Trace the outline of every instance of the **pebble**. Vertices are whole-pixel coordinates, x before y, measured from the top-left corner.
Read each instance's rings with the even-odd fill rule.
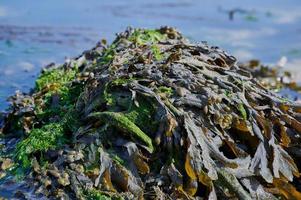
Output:
[[[186,89],[182,87],[178,87],[176,90],[177,94],[182,97],[186,95]]]

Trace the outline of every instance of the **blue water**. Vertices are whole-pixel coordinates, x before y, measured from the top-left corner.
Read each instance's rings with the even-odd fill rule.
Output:
[[[267,63],[275,63],[282,55],[287,57],[291,67],[298,71],[298,67],[301,67],[301,0],[268,0],[264,1],[258,0],[204,0],[200,1],[190,0],[163,1],[159,0],[146,1],[138,0],[87,0],[83,1],[69,0],[45,0],[41,1],[27,0],[0,0],[0,111],[7,107],[6,98],[17,90],[27,91],[34,86],[34,80],[43,66],[51,62],[63,62],[65,58],[72,57],[91,47],[102,38],[106,38],[110,41],[114,38],[114,34],[124,30],[127,26],[153,28],[167,25],[176,27],[189,38],[196,41],[206,41],[210,44],[220,46],[243,61],[254,58],[259,59]],[[231,20],[229,16],[230,10],[237,10]]]

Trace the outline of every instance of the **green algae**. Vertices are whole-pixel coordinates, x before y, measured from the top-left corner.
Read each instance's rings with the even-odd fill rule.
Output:
[[[110,111],[114,111],[114,107],[116,109],[117,106],[122,107],[127,111],[123,112],[124,116],[128,118],[131,122],[138,126],[143,132],[150,133],[156,131],[156,127],[158,124],[153,118],[155,114],[155,106],[150,102],[146,99],[138,96],[136,100],[137,104],[134,104],[129,96],[128,98],[118,98],[123,95],[120,91],[115,91],[113,87],[128,84],[135,79],[129,78],[118,78],[109,83],[104,86],[103,96],[102,97],[107,106],[111,107]],[[168,94],[168,95],[172,93],[172,89],[165,87],[160,87],[159,89],[160,91]]]
[[[83,85],[79,84],[72,84],[72,82],[76,77],[79,71],[76,66],[72,68],[65,69],[61,66],[60,68],[51,69],[42,73],[36,81],[36,90],[40,91],[43,95],[41,97],[42,103],[36,105],[35,112],[39,120],[46,120],[52,116],[58,116],[63,117],[68,110],[72,109],[74,104],[79,96],[83,89]],[[55,96],[58,102],[52,102]]]
[[[161,51],[159,47],[156,45],[152,45],[151,48],[152,53],[155,59],[155,60],[159,61],[163,59],[164,57],[164,56]]]
[[[160,86],[159,88],[158,86],[157,92],[160,93],[166,94],[168,97],[172,95],[173,93],[173,89],[169,87],[164,86]]]
[[[110,156],[110,158],[116,162],[117,163],[124,166],[125,164],[125,160],[124,160],[118,155],[117,154],[114,150],[108,150],[108,152]]]
[[[111,83],[111,87],[115,86],[119,86],[122,85],[127,84],[135,80],[136,80],[136,79],[129,77],[130,78],[121,77],[123,78],[118,78],[113,80]]]
[[[159,43],[165,36],[158,36],[159,31],[135,30],[129,38],[135,43],[128,46],[118,46],[118,39],[104,51],[99,60],[101,64],[110,64],[106,66],[95,66],[101,69],[93,68],[95,75],[90,79],[84,93],[81,85],[76,85],[77,79],[77,72],[72,79],[67,78],[57,79],[56,72],[42,75],[38,80],[43,80],[40,85],[36,87],[36,93],[43,102],[35,108],[34,124],[28,134],[24,134],[17,146],[16,160],[24,166],[31,165],[30,161],[36,158],[39,163],[47,163],[50,154],[44,153],[51,149],[76,150],[80,147],[85,156],[90,157],[91,152],[97,154],[97,146],[109,155],[109,164],[117,165],[122,169],[131,172],[131,168],[127,166],[128,158],[123,153],[124,147],[113,140],[123,136],[126,141],[132,140],[136,144],[143,161],[139,160],[134,164],[143,169],[137,173],[148,171],[147,177],[144,172],[136,175],[143,182],[140,186],[147,198],[154,195],[150,193],[148,181],[154,178],[160,170],[160,176],[171,177],[166,186],[164,182],[162,188],[169,187],[171,191],[175,191],[178,177],[183,181],[180,185],[184,190],[182,195],[180,189],[177,194],[162,190],[164,195],[182,199],[184,195],[188,197],[205,198],[212,188],[206,185],[206,192],[199,194],[186,189],[187,181],[191,178],[189,173],[208,172],[210,182],[216,179],[213,174],[217,171],[218,179],[216,185],[238,195],[243,198],[248,197],[237,183],[240,179],[219,171],[219,166],[225,167],[237,161],[225,158],[218,148],[211,144],[214,135],[219,132],[214,121],[212,112],[200,113],[200,109],[194,109],[195,105],[188,101],[181,104],[177,104],[179,97],[165,80],[169,78],[175,79],[172,88],[183,87],[193,91],[203,87],[207,87],[207,77],[195,76],[195,80],[204,80],[196,83],[198,87],[190,88],[180,83],[187,78],[175,73],[172,78],[167,72],[159,70],[175,61],[154,62],[166,59],[163,55],[169,55],[165,43]],[[197,55],[207,54],[200,46],[190,46],[185,48],[185,44],[175,46],[182,49],[186,56],[192,59],[191,63],[182,63],[181,59],[176,61],[180,71],[191,72],[191,76],[196,75],[196,71],[191,71],[187,66],[194,66],[197,60]],[[216,94],[223,98],[227,96],[230,102],[234,100],[237,114],[246,121],[253,108],[236,98],[229,83],[230,90],[219,89],[218,93],[212,90],[210,94]],[[110,166],[105,167],[107,161],[93,155],[88,159],[78,160],[75,164],[83,165],[86,177],[91,179],[89,169],[102,167],[109,170]],[[84,192],[86,199],[115,199],[114,192],[110,193],[102,191],[102,184],[98,188]],[[248,91],[248,81],[232,80],[230,75],[225,75],[226,66],[215,71],[226,84],[229,80],[240,89]],[[141,55],[149,55],[150,62],[136,62],[142,67],[128,70],[131,65],[136,63],[135,59],[128,59],[129,54],[136,50]],[[165,72],[162,76],[158,73],[155,78],[144,74],[132,73],[143,69],[143,64],[152,64],[154,72]],[[152,138],[162,137],[154,155],[141,150],[141,144],[148,147],[149,151],[153,152],[152,139]],[[119,188],[114,179],[112,183],[121,196],[125,194],[137,194],[127,188]],[[224,101],[218,101],[216,106],[211,106],[215,113],[226,111]],[[124,55],[130,62],[115,66],[115,62],[110,63],[116,55],[116,60]],[[66,164],[58,164],[58,169],[77,174],[78,173]],[[215,70],[216,67],[209,68],[212,63],[207,62],[198,72],[202,73],[202,69]],[[74,195],[74,187],[64,186],[64,191],[69,194]],[[249,166],[244,156],[238,155],[236,160],[242,160],[242,165]],[[185,158],[190,162],[190,171],[183,169]],[[58,186],[54,180],[52,185],[45,190],[51,192]],[[79,180],[81,192],[86,189],[84,180]],[[206,141],[202,130],[208,128],[213,134],[206,134]],[[132,87],[132,81],[144,87]],[[63,71],[74,70],[61,68],[56,70]],[[76,139],[70,143],[69,136]],[[212,96],[206,94],[202,100]],[[204,190],[194,186],[196,191]],[[80,126],[85,131],[78,131]],[[224,129],[225,134],[231,129]],[[194,95],[187,94],[188,99]],[[241,142],[235,140],[234,145]],[[227,109],[229,113],[235,110]],[[208,55],[212,51],[208,48]],[[65,143],[69,145],[62,148]],[[226,58],[222,53],[222,59]],[[78,97],[85,95],[83,99]],[[165,104],[165,110],[161,109]],[[130,172],[126,176],[132,176]],[[87,146],[92,143],[93,147]],[[131,51],[126,51],[128,47]],[[206,162],[208,166],[202,164]]]
[[[34,128],[17,144],[15,152],[15,159],[20,165],[16,167],[28,168],[32,165],[31,161],[34,156],[38,156],[38,160],[39,164],[44,165],[42,164],[46,162],[43,159],[43,154],[50,150],[58,149],[65,144],[69,142],[69,139],[67,135],[68,132],[72,132],[77,130],[80,125],[78,118],[78,113],[73,109],[69,109],[65,114],[63,118],[58,122],[53,122],[44,125],[40,128]]]
[[[96,189],[93,189],[83,192],[83,194],[86,200],[112,200],[112,198],[106,195],[105,195],[99,191],[95,190]]]
[[[79,70],[75,67],[71,69],[66,69],[60,68],[51,69],[42,73],[36,81],[36,90],[42,92],[43,94],[41,98],[42,103],[36,104],[35,109],[36,118],[44,125],[39,128],[34,128],[26,135],[24,135],[22,140],[16,145],[15,158],[19,163],[22,168],[27,168],[31,166],[31,157],[37,154],[40,158],[46,152],[51,149],[57,149],[67,141],[65,133],[69,131],[74,131],[78,126],[78,114],[74,110],[74,105],[78,96],[81,93],[83,86],[79,84],[72,85],[71,83],[75,78]],[[57,102],[53,102],[53,96],[57,96]],[[55,116],[59,117],[56,121],[50,120]],[[38,160],[42,162],[42,159]]]
[[[166,35],[162,34],[159,30],[145,29],[147,30],[135,30],[129,38],[128,40],[133,42],[138,45],[144,45],[151,44],[150,48],[155,60],[159,61],[163,59],[164,57],[158,45],[157,44],[158,42],[166,39]]]
[[[152,143],[152,139],[146,134],[136,125],[122,113],[112,112],[96,112],[91,114],[90,113],[90,117],[93,117],[98,119],[126,133],[128,133],[131,138],[140,140],[141,141],[145,144],[146,144],[150,152],[153,152],[154,149]]]
[[[77,68],[71,69],[66,69],[66,70],[62,68],[55,68],[48,71],[43,72],[36,81],[36,88],[39,92],[40,91],[48,85],[55,84],[59,85],[63,85],[73,80],[75,77],[77,73]]]
[[[128,40],[133,42],[139,45],[152,44],[154,44],[162,40],[166,39],[166,36],[158,31],[160,30],[144,29],[146,30],[140,29],[136,29],[128,39]]]
[[[23,168],[26,168],[31,166],[31,158],[32,154],[45,152],[51,149],[55,149],[65,143],[64,130],[64,128],[62,124],[58,123],[49,123],[51,124],[44,125],[42,128],[32,129],[29,134],[28,137],[19,142],[16,147],[16,151],[15,155],[17,160],[19,161]]]
[[[110,82],[105,84],[102,97],[103,101],[105,101],[107,105],[112,107],[117,105],[117,101],[116,99],[117,95],[113,93],[115,93],[117,92],[113,89],[117,86],[119,86],[123,85],[128,84],[136,79],[130,78],[119,78],[115,79]]]
[[[151,102],[149,102],[146,100],[142,98],[138,100],[139,104],[138,106],[134,104],[129,109],[125,114],[126,117],[135,124],[142,130],[147,133],[152,133],[157,130],[156,129],[158,124],[153,118],[155,114],[155,109]]]
[[[84,196],[86,200],[123,200],[123,198],[121,196],[115,195],[110,196],[110,195],[101,191],[99,191],[95,189],[90,189],[88,190],[87,190],[83,192],[83,196]]]
[[[243,104],[239,104],[237,107],[240,113],[244,120],[247,120],[247,113],[245,109]]]
[[[158,30],[146,29],[137,29],[129,36],[128,40],[138,45],[154,44],[151,46],[151,50],[156,60],[160,60],[163,59],[163,55],[161,53],[160,49],[155,44],[165,39],[167,37]],[[102,54],[96,65],[97,68],[98,64],[102,65],[105,65],[109,63],[113,60],[116,53],[116,48],[119,42],[122,41],[118,37],[113,43],[106,48]]]
[[[114,43],[110,45],[104,52],[101,57],[99,61],[99,64],[104,65],[109,63],[113,60],[115,53],[116,44]]]
[[[50,117],[52,116],[56,116],[63,117],[69,110],[73,108],[76,101],[83,89],[83,85],[67,86],[67,83],[66,85],[62,85],[59,90],[55,92],[51,91],[47,92],[43,97],[42,99],[44,103],[36,105],[35,110],[38,119],[42,120],[46,120]],[[53,98],[55,95],[58,99],[58,103],[53,103]]]
[[[107,82],[104,87],[103,95],[102,96],[104,100],[108,106],[112,106],[115,105],[115,98],[114,100],[113,96],[109,90],[109,85]]]

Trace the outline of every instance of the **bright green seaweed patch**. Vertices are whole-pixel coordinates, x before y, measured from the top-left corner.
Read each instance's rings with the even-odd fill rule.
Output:
[[[161,52],[160,48],[156,45],[152,45],[151,47],[152,53],[155,59],[155,60],[159,61],[163,59],[164,57],[162,53]]]
[[[110,149],[109,148],[108,152],[112,160],[113,160],[117,163],[121,165],[125,165],[125,161],[118,155],[117,154],[112,148],[112,150]]]
[[[86,200],[123,200],[123,198],[115,194],[116,195],[110,196],[109,195],[95,189],[89,189],[91,190],[84,191],[83,194]]]
[[[114,43],[110,45],[103,53],[103,54],[100,59],[99,63],[103,65],[103,64],[107,64],[111,62],[113,60],[115,53],[116,44]]]
[[[104,87],[103,97],[105,104],[111,108],[122,107],[127,110],[123,113],[129,120],[139,127],[142,131],[150,134],[156,131],[157,123],[153,118],[155,114],[155,109],[151,102],[143,98],[138,96],[136,100],[137,104],[133,103],[130,95],[126,98],[122,91],[114,91],[114,87],[129,83],[135,79],[129,78],[120,78],[115,80],[114,79],[111,83],[107,83]],[[169,96],[172,92],[172,88],[161,87],[158,89],[162,92],[166,92]],[[109,109],[110,111],[114,111],[114,109]],[[124,98],[120,98],[121,95]]]
[[[77,68],[72,69],[68,69],[66,70],[62,68],[57,68],[46,71],[40,75],[40,76],[36,81],[36,87],[38,91],[42,90],[45,86],[52,84],[55,84],[62,85],[67,83],[74,79],[77,73]]]
[[[88,200],[112,200],[112,198],[106,195],[105,195],[98,191],[94,189],[84,192],[85,199]]]
[[[108,106],[112,106],[115,105],[115,99],[114,99],[112,94],[111,94],[109,85],[107,82],[104,87],[103,94],[103,98],[106,103]]]
[[[35,111],[37,118],[40,122],[45,123],[41,128],[34,128],[17,144],[15,157],[18,162],[20,162],[22,168],[26,168],[31,166],[31,159],[34,154],[38,154],[39,156],[51,149],[56,149],[66,142],[65,132],[70,131],[74,131],[78,126],[78,117],[77,112],[74,111],[74,105],[78,97],[82,90],[83,86],[79,84],[72,85],[71,83],[77,73],[77,69],[71,69],[65,70],[61,68],[53,69],[42,74],[40,76],[36,82],[36,87],[39,91],[43,89],[48,85],[54,85],[55,87],[47,90],[42,97],[43,104],[36,104]],[[58,122],[50,122],[50,119],[56,116],[59,117]],[[53,102],[53,96],[56,96],[58,102]]]
[[[169,87],[164,86],[160,86],[159,88],[158,86],[157,92],[159,93],[163,93],[167,95],[167,96],[171,96],[173,93],[173,89]]]
[[[56,92],[50,91],[49,91],[43,96],[44,106],[42,106],[38,104],[35,109],[36,113],[36,114],[40,120],[45,119],[47,119],[52,116],[58,116],[63,117],[66,113],[69,110],[73,108],[76,101],[83,89],[83,85],[77,84],[79,85],[69,86],[67,82],[65,85],[60,86],[60,87]],[[57,104],[53,104],[52,99],[53,95],[57,96],[58,100]]]
[[[23,139],[22,141],[17,144],[16,151],[16,159],[21,162],[23,168],[24,167],[25,168],[31,166],[31,155],[34,153],[41,152],[45,152],[51,149],[54,149],[61,145],[65,142],[64,133],[64,128],[62,124],[58,123],[49,123],[51,124],[44,125],[42,128],[36,129],[31,130],[27,138]]]
[[[155,110],[152,104],[149,102],[143,99],[139,101],[139,106],[133,104],[125,114],[125,116],[135,124],[142,130],[145,132],[150,134],[156,131],[156,130],[158,123],[157,121],[153,120],[153,116],[155,115]]]
[[[144,45],[150,43],[150,44],[154,44],[160,41],[165,39],[167,37],[161,33],[157,30],[145,29],[138,29],[137,31],[136,29],[128,39],[133,42],[139,45]]]
[[[41,155],[49,150],[58,148],[67,142],[68,142],[68,137],[67,139],[66,133],[75,131],[79,126],[78,113],[73,109],[69,109],[65,114],[63,118],[59,122],[55,122],[51,123],[45,125],[40,128],[36,128],[32,129],[26,137],[17,144],[16,149],[15,155],[15,159],[20,162],[22,168],[27,168],[31,166],[31,162],[33,154],[39,153],[40,157]],[[43,161],[40,158],[39,161]]]
[[[247,113],[243,105],[244,104],[239,104],[238,107],[238,109],[244,120],[247,120]]]
[[[153,147],[151,138],[146,134],[136,125],[128,118],[123,114],[122,113],[112,112],[95,112],[90,115],[90,117],[94,117],[102,121],[107,123],[111,126],[116,128],[124,132],[130,134],[128,135],[134,139],[137,139],[142,141],[142,142],[146,144],[150,152],[153,152],[154,148]]]
[[[131,78],[118,78],[109,83],[106,83],[103,90],[103,96],[102,94],[103,101],[105,101],[107,105],[108,106],[112,107],[116,106],[117,101],[115,92],[114,91],[114,87],[117,86],[118,86],[132,82],[135,79]]]
[[[78,72],[77,66],[71,69],[66,69],[62,68],[58,68],[52,69],[41,74],[39,78],[36,81],[36,89],[40,92],[43,88],[43,95],[41,99],[43,103],[37,103],[35,109],[36,114],[40,120],[48,119],[50,117],[57,116],[63,117],[68,110],[73,107],[74,104],[82,90],[83,85],[79,84],[72,85],[72,81],[74,80]],[[53,102],[53,99],[56,99],[56,102]]]
[[[150,46],[155,59],[159,60],[163,59],[163,55],[162,55],[160,50],[155,44],[162,40],[166,39],[166,36],[161,33],[157,30],[145,29],[138,29],[140,30],[135,30],[128,38],[128,40],[135,43],[139,45],[144,45],[149,43],[154,45]],[[100,65],[104,65],[109,63],[113,60],[116,53],[116,49],[117,45],[120,41],[120,39],[117,39],[109,46],[105,49],[103,53],[98,62]]]

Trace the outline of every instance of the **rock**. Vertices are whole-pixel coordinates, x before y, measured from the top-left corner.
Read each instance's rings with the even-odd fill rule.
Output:
[[[187,91],[186,89],[182,87],[178,87],[176,90],[176,91],[178,94],[178,95],[182,97],[186,95]]]

